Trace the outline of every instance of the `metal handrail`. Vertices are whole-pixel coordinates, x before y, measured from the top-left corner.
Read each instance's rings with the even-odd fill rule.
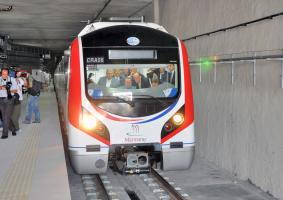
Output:
[[[258,18],[258,19],[246,22],[231,26],[224,28],[219,29],[209,32],[201,34],[184,39],[182,40],[185,41],[196,39],[203,36],[211,36],[209,35],[214,34],[220,32],[225,32],[225,31],[241,27],[256,23],[262,21],[267,20],[271,20],[276,17],[283,15],[283,12],[279,12],[279,13],[274,14],[260,18]]]

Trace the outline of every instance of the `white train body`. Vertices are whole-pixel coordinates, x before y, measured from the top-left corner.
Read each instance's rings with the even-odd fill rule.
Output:
[[[152,23],[108,22],[98,22],[86,26],[71,45],[70,56],[64,56],[55,73],[55,84],[60,103],[64,109],[64,114],[67,127],[68,145],[72,165],[78,173],[83,174],[102,173],[106,171],[110,159],[118,165],[123,164],[117,168],[133,172],[138,172],[151,166],[155,161],[160,162],[164,170],[188,169],[192,163],[194,152],[194,128],[193,101],[190,74],[187,54],[185,46],[179,39],[168,34],[163,27]],[[167,76],[162,80],[161,68],[165,69]],[[117,85],[112,85],[114,77],[113,73],[118,73],[116,80]],[[157,76],[158,82],[156,87],[153,86]],[[127,86],[125,78],[129,81]],[[102,84],[104,78],[106,84]],[[170,66],[174,72],[170,71]],[[140,83],[136,80],[141,79]]]

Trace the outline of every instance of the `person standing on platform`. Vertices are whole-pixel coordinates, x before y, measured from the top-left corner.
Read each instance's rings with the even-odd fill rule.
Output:
[[[3,129],[3,125],[1,111],[0,113],[0,128],[1,132]]]
[[[11,117],[13,110],[14,105],[14,101],[13,94],[17,92],[17,85],[15,79],[9,76],[9,70],[6,68],[2,68],[2,73],[0,79],[0,110],[2,115],[3,125],[2,139],[4,139],[8,138],[9,125],[13,136],[17,135],[16,134],[16,131],[14,126],[12,122],[11,121]]]
[[[14,104],[14,108],[13,113],[11,119],[12,122],[17,132],[18,131],[20,130],[19,125],[19,120],[21,112],[21,103],[23,99],[23,95],[22,90],[23,86],[26,86],[26,84],[24,80],[21,76],[21,72],[19,71],[17,71],[16,74],[16,79],[17,87],[19,98],[18,100],[15,100]]]
[[[23,122],[25,124],[30,124],[31,122],[32,117],[32,113],[36,114],[35,115],[35,121],[34,119],[33,123],[40,123],[40,118],[39,101],[40,91],[42,84],[40,81],[35,80],[35,78],[31,76],[29,76],[28,81],[28,93],[27,106],[25,118]]]

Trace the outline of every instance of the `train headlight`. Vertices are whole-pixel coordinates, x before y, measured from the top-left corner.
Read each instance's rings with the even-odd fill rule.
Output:
[[[82,106],[82,111],[80,121],[80,129],[87,133],[94,136],[95,135],[103,138],[109,141],[109,132],[106,126],[100,121],[91,113],[88,111],[83,107]]]
[[[164,125],[161,132],[161,139],[165,138],[166,137],[180,127],[184,124],[185,120],[185,106],[183,106],[165,123]]]
[[[181,125],[184,121],[184,115],[181,113],[177,113],[173,116],[172,120],[174,124],[178,126]]]
[[[90,113],[84,109],[83,110],[83,111],[81,119],[81,124],[83,128],[87,130],[91,130],[95,128],[97,126],[97,122],[98,122],[96,118]]]

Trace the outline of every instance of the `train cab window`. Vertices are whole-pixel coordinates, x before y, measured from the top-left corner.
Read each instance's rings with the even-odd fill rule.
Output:
[[[108,112],[114,114],[121,116],[134,117],[148,116],[159,112],[174,104],[181,94],[180,84],[181,72],[180,74],[179,49],[178,40],[174,37],[162,31],[142,26],[130,25],[119,25],[100,29],[92,32],[82,37],[82,49],[83,57],[86,95],[91,103]]]
[[[111,98],[116,99],[117,97],[129,100],[148,97],[159,98],[174,98],[178,93],[178,71],[177,64],[165,63],[163,64],[98,64],[91,67],[87,67],[87,88],[88,94],[93,100],[106,98],[107,99]]]

